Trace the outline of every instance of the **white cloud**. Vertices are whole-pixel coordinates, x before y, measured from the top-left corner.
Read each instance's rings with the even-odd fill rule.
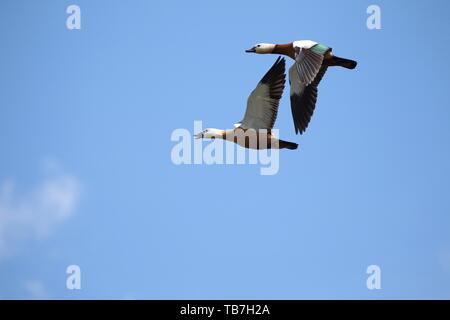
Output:
[[[34,240],[48,237],[51,232],[57,225],[66,220],[73,214],[79,199],[80,193],[80,184],[77,178],[71,175],[63,173],[61,173],[46,178],[34,188],[27,192],[16,192],[15,186],[13,181],[0,181],[0,259],[11,254],[16,248],[21,243],[28,240]]]
[[[34,299],[42,300],[50,298],[48,293],[47,290],[42,282],[35,280],[31,280],[24,283],[24,288],[29,295],[29,298]]]

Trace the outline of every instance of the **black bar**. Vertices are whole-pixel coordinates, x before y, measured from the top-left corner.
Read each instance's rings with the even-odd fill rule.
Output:
[[[450,301],[446,300],[435,301],[431,300],[358,300],[354,301],[348,300],[326,300],[322,301],[314,300],[56,300],[50,301],[6,300],[0,302],[0,307],[2,311],[9,309],[16,315],[24,311],[36,311],[59,310],[65,314],[83,317],[89,314],[90,310],[97,309],[101,314],[106,315],[129,317],[130,313],[142,314],[145,319],[169,319],[279,319],[304,319],[306,315],[334,317],[338,315],[358,315],[362,320],[368,316],[383,319],[391,315],[391,311],[395,310],[404,316],[409,314],[416,316],[420,314],[428,315],[441,311],[443,315],[447,315],[450,310]]]

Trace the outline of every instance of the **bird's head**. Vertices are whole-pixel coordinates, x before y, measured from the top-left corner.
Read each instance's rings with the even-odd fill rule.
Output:
[[[223,130],[216,129],[210,128],[206,128],[208,129],[205,129],[201,132],[195,135],[194,137],[197,139],[211,139],[218,138],[223,136]]]
[[[275,44],[267,43],[260,43],[255,45],[250,49],[246,50],[245,52],[249,53],[268,54],[273,53],[273,52],[275,48]]]

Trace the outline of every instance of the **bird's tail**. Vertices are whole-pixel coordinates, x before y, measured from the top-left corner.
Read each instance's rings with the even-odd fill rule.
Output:
[[[287,149],[294,150],[298,148],[298,144],[295,143],[282,140],[279,140],[279,149]]]
[[[357,66],[357,62],[353,60],[343,58],[335,56],[334,56],[328,61],[328,65],[331,66],[340,66],[349,69],[353,69]]]

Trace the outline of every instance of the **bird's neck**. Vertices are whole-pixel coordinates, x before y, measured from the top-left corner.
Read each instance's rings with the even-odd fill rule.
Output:
[[[293,43],[289,43],[287,44],[276,44],[274,49],[272,53],[274,54],[278,54],[285,55],[292,58],[293,59],[295,59],[295,52],[294,48]]]

